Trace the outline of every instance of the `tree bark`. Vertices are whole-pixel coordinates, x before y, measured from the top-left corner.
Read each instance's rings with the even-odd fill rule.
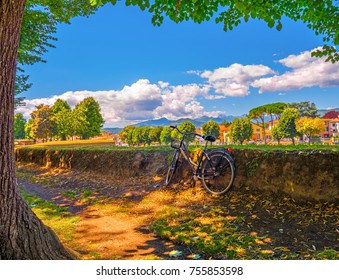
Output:
[[[21,25],[26,1],[22,0],[0,0],[0,259],[74,259],[73,255],[63,247],[56,235],[51,229],[42,224],[42,223],[31,210],[22,197],[17,185],[15,165],[14,148],[14,94],[16,71],[16,64],[20,33]]]

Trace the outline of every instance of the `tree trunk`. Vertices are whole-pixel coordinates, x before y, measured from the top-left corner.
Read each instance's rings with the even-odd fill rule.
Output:
[[[55,234],[51,229],[43,225],[42,223],[31,210],[23,199],[17,185],[14,152],[14,92],[16,72],[16,63],[19,41],[20,29],[26,0],[0,0],[0,259],[70,259],[74,256],[64,248]]]

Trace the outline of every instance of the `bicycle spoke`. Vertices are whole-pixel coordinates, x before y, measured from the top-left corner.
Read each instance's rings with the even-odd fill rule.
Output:
[[[223,194],[229,190],[233,183],[234,179],[234,167],[228,158],[224,153],[215,153],[210,156],[210,159],[206,158],[203,164],[202,173],[202,180],[204,188],[209,192],[213,194],[219,194],[217,195]]]

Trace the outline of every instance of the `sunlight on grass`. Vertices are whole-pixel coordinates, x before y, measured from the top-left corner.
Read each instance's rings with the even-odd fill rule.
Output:
[[[72,247],[74,242],[73,238],[75,231],[76,224],[80,221],[80,217],[76,216],[72,216],[67,212],[65,207],[60,207],[50,202],[45,201],[32,195],[26,193],[22,191],[24,198],[35,214],[42,220],[44,224],[50,227],[55,231],[62,242],[68,247]]]
[[[158,235],[189,246],[196,249],[204,254],[208,257],[215,258],[240,259],[251,259],[263,252],[268,252],[269,244],[262,240],[265,236],[260,237],[254,236],[239,230],[239,220],[232,218],[231,220],[228,215],[224,217],[220,215],[220,209],[216,208],[212,208],[207,211],[193,211],[195,212],[182,211],[177,208],[171,207],[164,210],[160,218],[154,223],[152,227]]]

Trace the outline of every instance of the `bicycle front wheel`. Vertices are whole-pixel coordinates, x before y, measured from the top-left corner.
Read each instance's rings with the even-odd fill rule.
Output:
[[[168,186],[176,170],[180,154],[180,151],[177,149],[174,154],[171,160],[167,174],[166,179],[166,183],[165,181],[166,186]]]
[[[202,182],[204,187],[209,193],[217,195],[221,195],[227,192],[231,187],[234,181],[235,175],[235,168],[233,162],[231,162],[228,156],[223,153],[214,153],[207,156],[204,161],[202,165],[202,171],[201,176]]]

